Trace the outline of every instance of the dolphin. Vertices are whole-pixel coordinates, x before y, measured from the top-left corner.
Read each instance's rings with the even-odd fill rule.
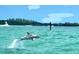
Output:
[[[23,37],[19,40],[35,40],[35,38],[40,38],[40,37],[36,35],[33,35],[29,37],[27,37],[29,36]]]

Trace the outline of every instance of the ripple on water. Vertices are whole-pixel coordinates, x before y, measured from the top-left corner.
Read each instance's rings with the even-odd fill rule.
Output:
[[[16,54],[20,53],[18,54],[25,54],[25,53],[29,54],[36,53],[34,54],[40,53],[44,54],[42,53],[51,54],[57,54],[55,53],[59,54],[62,53],[60,54],[64,53],[62,54],[67,53],[79,53],[79,45],[78,47],[79,43],[79,27],[52,27],[52,29],[53,30],[49,31],[48,27],[44,26],[40,27],[42,26],[37,27],[39,26],[30,26],[32,27],[26,26],[12,26],[8,27],[4,28],[6,27],[0,27],[0,35],[1,33],[0,37],[1,41],[0,39],[0,53],[7,54],[11,54],[11,53]],[[36,41],[29,41],[31,40],[25,41],[23,41],[23,45],[19,44],[19,47],[17,47],[13,49],[8,49],[7,46],[9,46],[14,39],[19,39],[27,33],[25,32],[30,32],[36,34],[40,36],[40,38],[35,40]],[[24,48],[20,47],[23,46],[24,46]]]

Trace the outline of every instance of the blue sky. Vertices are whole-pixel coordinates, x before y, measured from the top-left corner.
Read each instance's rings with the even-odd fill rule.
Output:
[[[77,5],[0,5],[0,19],[3,20],[10,18],[23,18],[33,20],[43,22],[47,22],[45,23],[50,22],[54,23],[63,22],[79,22],[79,6]]]

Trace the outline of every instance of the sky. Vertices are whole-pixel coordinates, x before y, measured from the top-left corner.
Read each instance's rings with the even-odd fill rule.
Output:
[[[79,6],[77,5],[0,5],[0,20],[5,20],[9,18],[22,18],[26,19],[33,20],[45,23],[52,22],[52,23],[56,23],[71,22],[79,22]]]

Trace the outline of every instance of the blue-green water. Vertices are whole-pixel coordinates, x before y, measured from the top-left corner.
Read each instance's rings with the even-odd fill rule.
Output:
[[[72,54],[70,53],[74,54],[79,53],[79,27],[52,27],[52,30],[50,31],[48,26],[11,26],[7,27],[0,27],[0,54],[67,54],[65,53],[70,54],[68,53]],[[25,32],[30,32],[34,34],[36,34],[40,36],[40,38],[33,41],[31,40],[25,40],[20,43],[18,43],[20,44],[15,46],[17,47],[12,48],[8,48],[12,43],[15,39],[19,39],[25,35],[27,33]]]

